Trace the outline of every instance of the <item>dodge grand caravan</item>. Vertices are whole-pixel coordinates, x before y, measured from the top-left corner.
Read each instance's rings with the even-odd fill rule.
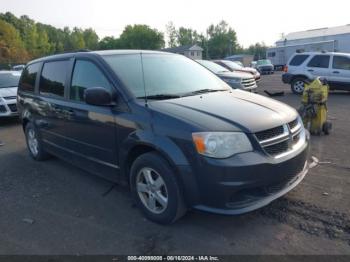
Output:
[[[259,208],[288,192],[301,182],[308,170],[307,160],[309,144],[309,136],[295,110],[284,104],[262,96],[239,90],[233,90],[223,81],[201,65],[180,55],[151,51],[119,50],[113,51],[79,52],[52,56],[35,60],[27,64],[21,76],[18,94],[18,106],[30,155],[36,160],[43,160],[53,155],[70,162],[90,172],[120,183],[124,181],[128,185],[137,204],[147,218],[158,223],[170,223],[181,217],[190,208],[222,214],[239,214]]]

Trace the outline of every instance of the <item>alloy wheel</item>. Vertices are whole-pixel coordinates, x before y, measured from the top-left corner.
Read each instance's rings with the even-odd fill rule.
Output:
[[[302,93],[304,90],[304,82],[301,80],[299,80],[295,82],[293,86],[294,90],[298,93]]]
[[[34,156],[37,156],[39,151],[38,145],[38,141],[36,137],[36,135],[34,129],[30,129],[29,131],[28,129],[28,145],[31,152]]]
[[[144,206],[150,211],[155,214],[159,214],[165,211],[168,205],[168,191],[165,183],[162,177],[154,169],[147,167],[143,167],[138,173],[136,179],[136,189],[139,196]]]

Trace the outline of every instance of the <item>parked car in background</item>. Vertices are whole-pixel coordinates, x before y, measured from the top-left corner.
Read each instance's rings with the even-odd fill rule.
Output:
[[[11,71],[0,71],[0,117],[9,117],[16,116],[18,115],[16,102],[18,85],[21,74],[19,72]]]
[[[290,58],[284,70],[285,72],[282,76],[282,81],[287,84],[290,84],[292,92],[301,95],[304,89],[305,80],[309,79],[313,79],[319,76],[326,78],[331,90],[345,90],[350,91],[350,53],[324,52],[307,52],[305,53],[296,53]]]
[[[254,57],[254,55],[244,54],[238,54],[234,55],[228,56],[222,59],[223,60],[229,60],[234,62],[238,62],[242,67],[250,65],[251,61],[253,61]]]
[[[250,67],[256,69],[257,63],[256,61],[252,61],[250,64]]]
[[[16,71],[22,71],[24,69],[25,65],[15,65],[17,66],[13,66],[11,70]]]
[[[261,77],[260,73],[255,69],[254,68],[244,67],[241,66],[235,62],[228,60],[213,60],[213,62],[217,63],[217,64],[222,66],[232,72],[240,72],[249,73],[253,75],[255,80],[258,83],[260,81]]]
[[[267,59],[262,59],[264,60],[258,60],[256,64],[256,69],[262,74],[273,74],[274,72],[274,66],[271,62],[271,61]]]
[[[243,63],[239,61],[231,61],[233,62],[240,66],[240,67],[244,67]]]
[[[225,68],[211,61],[205,60],[195,60],[199,63],[211,71],[223,80],[233,88],[242,89],[248,91],[256,91],[257,86],[254,78],[252,74],[238,71],[234,71],[232,72]]]
[[[152,51],[128,50],[101,51],[69,53],[42,58],[28,63],[23,72],[19,86],[17,102],[29,153],[34,160],[44,160],[51,154],[66,160],[90,172],[130,186],[131,193],[137,205],[147,218],[155,222],[166,224],[171,223],[183,216],[190,208],[216,213],[231,215],[248,212],[266,205],[290,191],[302,181],[308,171],[309,136],[296,110],[285,104],[266,97],[232,88],[204,67],[192,60],[181,55]]]

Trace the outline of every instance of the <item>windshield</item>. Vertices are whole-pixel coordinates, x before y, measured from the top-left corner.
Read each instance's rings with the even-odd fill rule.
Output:
[[[8,73],[0,73],[0,88],[17,87],[19,82],[20,74]]]
[[[160,95],[180,95],[201,90],[229,90],[230,88],[226,83],[194,61],[183,56],[179,55],[150,53],[148,54],[106,55],[102,56],[111,67],[127,88],[138,98],[155,96]]]
[[[222,62],[233,70],[238,70],[242,69],[242,67],[236,63],[231,61],[225,60],[222,61]]]
[[[199,63],[214,73],[228,72],[230,72],[227,69],[213,62],[205,60],[197,60],[198,64]]]
[[[267,60],[258,60],[257,63],[258,65],[262,65],[271,64],[271,61],[266,59]]]

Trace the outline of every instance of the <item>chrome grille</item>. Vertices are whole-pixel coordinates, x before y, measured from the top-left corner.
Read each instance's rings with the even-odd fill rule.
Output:
[[[2,98],[6,99],[4,100],[12,100],[18,98],[15,96],[7,96]]]
[[[298,124],[298,119],[296,119],[288,123],[290,129],[293,130]]]
[[[253,76],[252,78],[250,78],[242,79],[242,82],[241,82],[243,86],[247,88],[252,87],[256,85],[256,82]]]
[[[268,154],[273,156],[281,154],[287,151],[289,146],[288,141],[284,141],[280,143],[279,143],[269,146],[264,147],[264,149]]]
[[[302,125],[300,120],[297,118],[287,124],[270,129],[262,131],[255,133],[257,139],[265,152],[269,155],[275,157],[289,151],[293,145],[297,144],[300,139],[300,133],[302,129]]]
[[[256,133],[255,134],[259,141],[261,141],[275,137],[279,135],[283,134],[284,130],[283,126],[277,126],[279,127],[269,129],[267,130]]]

